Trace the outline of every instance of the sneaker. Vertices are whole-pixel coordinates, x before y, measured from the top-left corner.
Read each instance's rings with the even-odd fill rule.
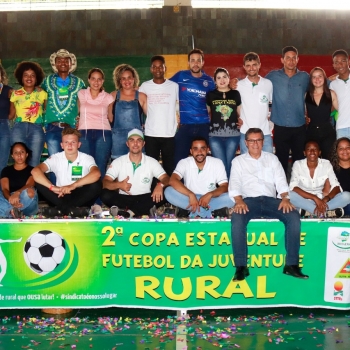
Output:
[[[94,216],[96,218],[102,218],[103,216],[103,211],[101,206],[97,204],[92,205],[89,214],[89,216]]]
[[[53,218],[61,216],[63,216],[62,212],[56,207],[45,207],[41,208],[41,213],[44,217],[49,218]]]
[[[326,218],[342,218],[344,216],[344,212],[343,208],[338,208],[331,210],[327,210],[326,213]]]
[[[117,217],[119,209],[117,206],[113,206],[110,208],[110,212],[111,216],[115,217],[116,215]]]
[[[188,218],[190,214],[190,211],[185,209],[179,208],[178,206],[177,210],[178,209],[176,213],[176,217],[179,218]]]
[[[155,205],[151,208],[150,209],[150,213],[149,211],[150,215],[150,218],[157,218],[157,209]]]
[[[17,219],[22,217],[22,213],[19,209],[14,207],[11,211],[11,216],[12,214],[13,218],[16,218]]]
[[[90,209],[86,207],[73,207],[71,208],[70,209],[68,215],[72,216],[70,217],[74,217],[81,218],[88,217],[90,212]]]
[[[303,217],[311,217],[312,215],[311,213],[303,209],[300,209],[299,212],[300,216]]]
[[[125,218],[131,218],[131,216],[130,212],[125,210],[120,210],[119,208],[117,215],[112,215],[115,216],[121,216]]]
[[[157,208],[155,205],[150,209],[150,218],[155,218],[162,217],[164,215],[170,215],[168,208],[164,207],[166,206],[161,206]],[[174,208],[173,211],[175,211]]]
[[[222,207],[224,208],[217,209],[212,211],[212,215],[214,218],[217,217],[224,217],[228,218],[229,216],[229,211],[228,207]]]

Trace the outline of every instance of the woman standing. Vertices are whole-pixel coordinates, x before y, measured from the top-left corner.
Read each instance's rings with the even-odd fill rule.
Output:
[[[81,134],[80,143],[81,141],[80,151],[90,155],[95,159],[97,165],[100,170],[102,180],[105,174],[107,165],[110,155],[112,144],[112,138],[111,127],[108,118],[108,108],[112,109],[113,98],[109,93],[105,92],[103,86],[105,77],[103,71],[97,67],[89,71],[88,76],[89,87],[86,89],[80,90],[78,94],[80,115],[78,129]]]
[[[319,67],[315,67],[310,71],[309,89],[305,96],[305,103],[307,114],[307,119],[308,123],[306,135],[306,140],[313,140],[319,142],[322,158],[330,159],[330,154],[333,144],[336,139],[336,132],[331,122],[331,117],[330,115],[333,108],[337,110],[338,106],[337,97],[334,91],[333,91],[328,88],[326,75],[323,69]]]
[[[230,78],[228,71],[224,68],[217,68],[214,73],[214,80],[216,85],[216,89],[207,93],[206,98],[207,106],[211,121],[210,120],[209,143],[212,155],[222,160],[224,164],[228,178],[230,177],[231,163],[235,156],[240,140],[240,133],[238,124],[238,120],[240,113],[241,100],[240,93],[236,90],[231,90],[229,86]]]
[[[115,159],[130,152],[126,145],[128,131],[136,128],[141,130],[143,126],[142,117],[142,113],[147,114],[147,99],[145,94],[137,90],[139,83],[139,77],[135,69],[131,66],[127,64],[121,64],[114,69],[113,78],[115,85],[117,91],[110,93],[115,100],[109,117],[112,127],[112,158]]]
[[[12,143],[19,142],[25,143],[32,152],[32,157],[29,161],[29,165],[34,167],[40,163],[41,154],[43,149],[45,138],[43,127],[43,111],[46,105],[47,93],[39,87],[44,78],[44,73],[40,65],[34,62],[23,61],[17,65],[14,73],[15,77],[22,88],[12,91],[9,119],[15,119],[15,123],[12,132]]]
[[[6,84],[8,83],[6,72],[0,63],[0,151],[0,173],[5,166],[7,166],[9,155],[11,142],[11,138],[8,117],[9,119],[10,105],[10,99],[12,92],[12,88]]]
[[[346,137],[342,137],[337,140],[334,144],[331,155],[331,161],[335,173],[342,189],[344,191],[350,192],[350,140]],[[350,203],[344,207],[344,215],[350,216]]]
[[[0,191],[0,217],[21,217],[22,215],[30,216],[36,214],[38,211],[38,198],[37,193],[34,187],[34,180],[31,174],[33,167],[27,163],[31,156],[31,151],[23,142],[16,142],[11,146],[10,153],[14,161],[13,165],[5,167],[1,173],[1,185],[2,191]]]

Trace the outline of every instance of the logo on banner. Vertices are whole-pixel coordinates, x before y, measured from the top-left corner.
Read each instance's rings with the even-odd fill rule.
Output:
[[[333,239],[332,241],[333,245],[340,249],[350,249],[350,233],[347,231],[342,231],[341,233],[334,238]]]
[[[335,278],[350,278],[350,257],[335,276]]]
[[[333,291],[334,300],[338,301],[342,301],[343,299],[343,283],[340,281],[336,281],[334,284],[334,293]]]

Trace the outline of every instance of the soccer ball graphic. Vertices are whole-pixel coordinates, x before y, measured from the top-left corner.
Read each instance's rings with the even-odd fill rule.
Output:
[[[40,275],[44,275],[54,270],[62,261],[64,257],[65,253],[65,242],[63,238],[57,233],[49,230],[43,230],[33,233],[28,239],[25,244],[24,249],[24,258],[27,265],[35,272]]]

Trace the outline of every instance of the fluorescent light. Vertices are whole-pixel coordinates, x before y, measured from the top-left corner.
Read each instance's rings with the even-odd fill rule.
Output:
[[[81,10],[104,9],[131,9],[154,8],[161,8],[164,4],[164,0],[92,0],[23,0],[0,0],[0,11],[29,11],[52,10]]]
[[[350,0],[339,0],[333,3],[332,1],[328,0],[292,0],[294,1],[286,0],[192,0],[192,7],[195,8],[260,8],[283,9],[310,9],[317,10],[322,9],[341,10],[345,10],[350,9]]]

